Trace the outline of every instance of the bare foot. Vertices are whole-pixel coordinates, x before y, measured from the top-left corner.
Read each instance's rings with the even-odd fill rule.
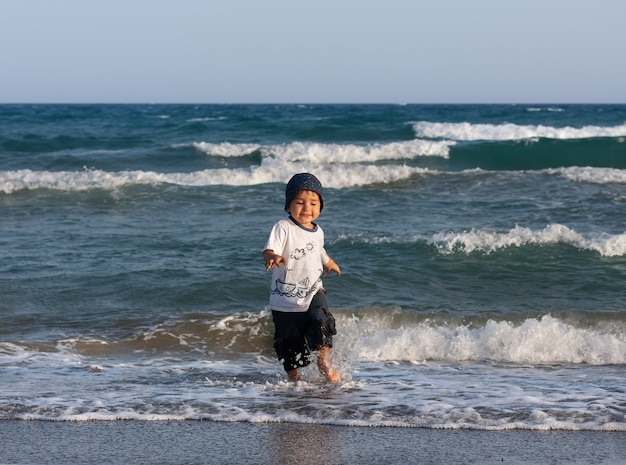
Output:
[[[287,372],[289,381],[296,382],[301,381],[301,377],[299,371],[300,370],[296,368]]]
[[[326,379],[330,382],[338,382],[340,378],[340,373],[336,370],[332,368],[329,367],[325,373]]]
[[[321,346],[318,350],[319,353],[317,363],[319,371],[324,375],[329,382],[335,382],[339,381],[340,376],[339,372],[330,366],[330,358],[331,348],[327,346]]]

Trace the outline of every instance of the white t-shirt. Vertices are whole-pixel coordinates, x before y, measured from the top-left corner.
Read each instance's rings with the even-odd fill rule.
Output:
[[[287,260],[287,265],[282,264],[273,270],[272,280],[270,288],[270,309],[285,312],[303,312],[307,310],[313,297],[317,291],[323,287],[321,278],[323,271],[323,265],[330,260],[324,248],[324,234],[322,228],[315,224],[315,229],[307,229],[300,225],[290,218],[286,218],[279,221],[273,226],[264,250],[269,249],[282,256]]]

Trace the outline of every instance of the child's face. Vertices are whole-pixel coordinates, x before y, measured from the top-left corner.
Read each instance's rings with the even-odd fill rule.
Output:
[[[299,224],[307,228],[313,228],[313,222],[320,216],[320,201],[319,196],[315,191],[304,190],[298,192],[290,202],[288,212]]]

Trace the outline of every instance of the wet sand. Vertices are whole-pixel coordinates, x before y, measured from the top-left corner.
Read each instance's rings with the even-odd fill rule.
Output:
[[[145,464],[316,464],[491,464],[626,464],[626,432],[609,432],[511,431],[497,432],[466,430],[437,430],[414,428],[366,428],[324,425],[310,425],[283,423],[222,423],[198,421],[173,422],[105,421],[80,423],[0,420],[0,464],[122,464],[126,465]]]

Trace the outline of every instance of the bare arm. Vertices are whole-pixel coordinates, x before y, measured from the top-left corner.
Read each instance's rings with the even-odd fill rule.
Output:
[[[278,268],[281,263],[287,264],[287,260],[282,256],[277,254],[271,249],[267,249],[262,252],[263,258],[265,262],[265,267],[266,271],[272,268]]]
[[[323,277],[327,276],[331,271],[333,271],[338,275],[336,276],[341,276],[341,272],[340,267],[336,264],[332,258],[329,258],[329,260],[327,263],[323,265],[324,269],[324,272],[322,276]]]

